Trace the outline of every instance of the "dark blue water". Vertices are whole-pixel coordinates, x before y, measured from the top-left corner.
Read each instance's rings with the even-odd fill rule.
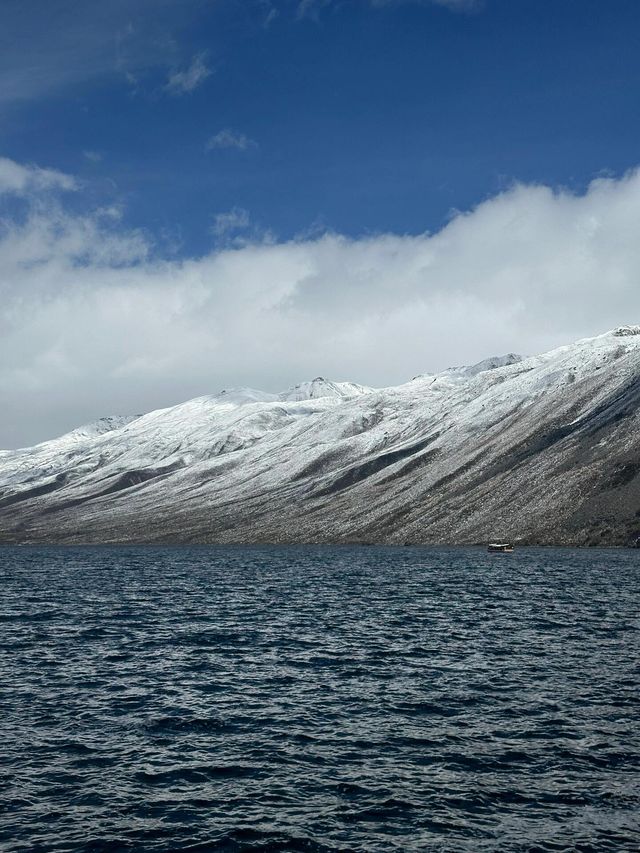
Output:
[[[0,845],[4,850],[161,851],[636,851],[640,845],[640,551],[575,551],[524,549],[513,555],[489,555],[479,549],[292,548],[288,549],[0,548],[2,602],[0,607],[1,773]]]

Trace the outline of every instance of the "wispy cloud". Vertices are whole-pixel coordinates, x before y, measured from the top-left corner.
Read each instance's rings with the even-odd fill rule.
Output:
[[[198,53],[192,60],[189,66],[185,69],[170,74],[167,82],[165,88],[170,94],[177,95],[182,95],[191,93],[205,81],[212,73],[211,69],[206,65],[206,53]]]
[[[257,148],[259,144],[244,134],[235,131],[229,128],[225,128],[209,138],[205,146],[206,150],[209,151],[216,149],[235,149],[243,151],[253,148]]]
[[[83,155],[86,160],[92,163],[98,163],[102,161],[103,155],[99,151],[91,150],[84,150]]]
[[[310,19],[318,21],[321,10],[331,5],[335,0],[299,0],[297,7],[296,15],[298,19],[310,18]]]
[[[215,217],[211,230],[213,235],[219,240],[227,238],[233,234],[247,229],[250,225],[250,217],[248,211],[243,208],[237,207],[233,207],[230,211],[218,213]]]
[[[0,3],[0,106],[45,96],[52,92],[68,90],[96,79],[110,76],[138,80],[174,66],[179,49],[173,39],[173,33],[202,15],[202,0],[86,0],[80,3],[57,0],[7,0]]]
[[[10,159],[0,157],[0,194],[11,194],[23,196],[38,192],[54,190],[70,191],[78,189],[77,181],[72,177],[59,171],[31,165],[22,165]]]
[[[208,6],[216,5],[197,0],[87,0],[81,3],[58,0],[4,0],[0,5],[0,109],[15,102],[39,98],[112,76],[125,80],[137,91],[144,91],[145,85],[156,92],[158,75],[164,77],[165,91],[175,95],[183,95],[193,91],[212,73],[201,53],[189,65],[178,65],[182,49],[176,34],[206,18]],[[317,19],[321,11],[350,5],[354,0],[256,0],[252,5],[256,18],[266,29],[288,9],[299,18]],[[395,3],[411,3],[438,4],[454,11],[467,11],[483,5],[485,0],[359,0],[364,5],[386,6]]]
[[[435,5],[444,7],[457,12],[468,12],[480,9],[485,0],[366,0],[370,5],[377,8],[404,5]],[[298,19],[307,18],[318,21],[322,10],[332,6],[340,7],[338,0],[297,0],[296,15]]]
[[[261,11],[263,16],[262,25],[266,30],[273,23],[280,14],[273,0],[257,0],[257,6]]]
[[[432,0],[438,5],[448,7],[456,11],[469,11],[480,8],[484,4],[484,0]]]
[[[445,7],[457,12],[467,12],[479,9],[484,5],[485,0],[371,0],[373,5],[379,5],[406,4],[411,3],[423,5],[437,5]]]

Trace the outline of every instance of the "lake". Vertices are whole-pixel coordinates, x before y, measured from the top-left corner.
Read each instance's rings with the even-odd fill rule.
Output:
[[[13,851],[510,851],[633,851],[640,845],[640,551],[522,548],[512,555],[491,555],[479,548],[287,547],[116,547],[56,548],[0,547],[0,680],[1,694],[0,847]]]

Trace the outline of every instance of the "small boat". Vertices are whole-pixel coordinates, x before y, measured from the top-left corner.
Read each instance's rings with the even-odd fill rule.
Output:
[[[514,553],[514,546],[510,543],[490,543],[487,548],[488,552],[493,553]]]

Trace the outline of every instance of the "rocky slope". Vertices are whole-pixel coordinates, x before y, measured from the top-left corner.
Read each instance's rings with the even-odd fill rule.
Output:
[[[402,386],[377,390],[318,378],[279,395],[240,388],[132,418],[107,418],[32,448],[0,452],[0,542],[327,542],[474,543],[502,537],[524,542],[580,544],[627,544],[640,533],[640,327],[625,327],[526,360],[512,354],[434,375],[422,375]]]

